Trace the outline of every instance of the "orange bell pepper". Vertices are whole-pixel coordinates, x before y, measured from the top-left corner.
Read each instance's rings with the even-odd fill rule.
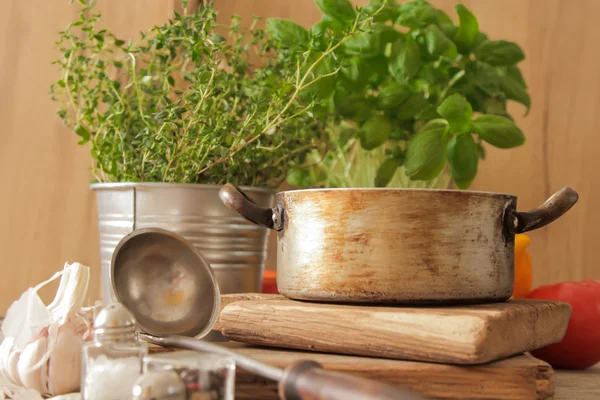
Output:
[[[513,291],[513,298],[525,298],[530,292],[532,288],[532,259],[530,254],[527,249],[530,244],[531,240],[527,235],[517,234],[515,237],[515,279]]]

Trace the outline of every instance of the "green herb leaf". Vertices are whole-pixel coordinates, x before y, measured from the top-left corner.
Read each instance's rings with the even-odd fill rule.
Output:
[[[405,37],[398,40],[394,43],[388,67],[390,73],[395,80],[399,82],[403,82],[411,78],[416,75],[421,65],[421,59],[419,47],[418,45],[410,35],[406,35]]]
[[[411,28],[421,28],[433,23],[438,23],[439,12],[430,4],[423,0],[416,0],[414,1],[406,2],[400,5],[398,9],[398,17],[396,21],[397,25],[405,26]]]
[[[445,99],[437,109],[437,113],[448,121],[450,127],[450,131],[454,133],[465,133],[469,131],[471,127],[472,107],[465,97],[460,94],[455,93]]]
[[[351,94],[344,90],[337,90],[334,95],[334,105],[336,113],[343,117],[352,119],[356,121],[365,121],[369,116],[371,109],[365,98],[359,94],[353,93]]]
[[[336,84],[336,77],[330,74],[334,73],[337,67],[336,63],[332,55],[328,55],[319,62],[313,69],[310,75],[311,80],[307,81],[311,84],[304,90],[317,95],[322,98],[329,97],[334,92]],[[313,58],[316,61],[322,54],[320,53],[316,53]]]
[[[447,155],[452,177],[457,186],[461,189],[467,189],[471,184],[477,174],[479,155],[478,148],[471,134],[453,136],[450,140],[447,147]]]
[[[324,13],[328,15],[341,21],[346,22],[352,21],[355,17],[356,13],[352,4],[349,0],[314,0],[320,10]]]
[[[87,143],[90,139],[91,136],[89,131],[83,126],[79,124],[76,124],[73,128],[74,132],[79,136],[81,137],[81,139],[78,143],[79,145]]]
[[[361,145],[365,150],[372,150],[382,145],[389,138],[392,128],[391,122],[383,116],[378,115],[374,115],[363,124],[360,129],[359,134]]]
[[[63,81],[65,80],[58,80],[57,82],[58,86],[62,87],[60,88],[65,88],[66,86],[65,82]]]
[[[310,31],[313,35],[318,37],[323,35],[327,29],[331,30],[335,34],[342,34],[344,30],[344,26],[339,20],[335,19],[330,16],[326,14],[322,16],[321,20],[316,23],[311,27]]]
[[[411,95],[407,100],[400,105],[395,114],[396,117],[400,120],[408,120],[414,117],[422,111],[426,107],[430,104],[420,93],[416,93]]]
[[[412,180],[428,180],[433,179],[440,174],[445,165],[446,159],[446,134],[448,130],[448,122],[442,119],[437,119],[431,121],[424,125],[414,137],[410,141],[407,148],[405,167],[405,171],[408,177]]]
[[[515,65],[510,65],[506,67],[505,66],[506,75],[520,84],[522,87],[526,88],[528,87],[525,81],[521,71],[519,67]]]
[[[440,116],[437,111],[435,106],[431,104],[429,104],[423,108],[422,109],[419,113],[414,116],[415,120],[420,121],[428,121],[434,119],[440,118]]]
[[[435,25],[430,25],[424,29],[425,43],[429,56],[436,57],[444,56],[451,59],[455,58],[458,55],[456,45]]]
[[[375,179],[375,187],[386,187],[392,179],[396,172],[399,166],[399,161],[395,158],[387,158],[380,166],[377,171]]]
[[[488,40],[480,44],[477,48],[475,54],[477,59],[485,62],[491,65],[498,66],[515,64],[523,60],[525,57],[524,53],[518,45],[512,42],[501,40],[490,41]]]
[[[290,46],[307,45],[309,42],[309,35],[307,30],[303,27],[287,19],[271,18],[266,21],[266,29],[269,35],[272,39],[281,43],[286,46]]]
[[[359,91],[364,88],[368,81],[371,73],[370,69],[365,64],[361,58],[356,57],[351,59],[349,65],[341,69],[342,83],[346,89],[351,90],[349,91],[355,90]]]
[[[347,54],[354,55],[360,55],[366,57],[374,56],[379,54],[380,46],[380,36],[378,31],[371,32],[362,32],[348,39],[344,44],[344,50]]]
[[[376,100],[378,109],[386,110],[393,109],[397,108],[403,103],[412,95],[412,91],[407,84],[403,83],[392,82],[388,85],[382,87],[377,96]]]
[[[531,105],[531,101],[530,97],[527,92],[525,87],[520,83],[512,78],[508,76],[504,76],[500,78],[500,86],[502,90],[508,99],[514,100],[526,106],[528,113]]]
[[[494,146],[500,148],[511,148],[519,146],[525,142],[525,138],[522,131],[517,127],[513,121],[505,117],[496,115],[483,115],[472,122],[473,129],[478,133],[481,139]]]
[[[395,21],[398,15],[397,8],[397,4],[395,4],[395,0],[390,0],[378,14],[374,16],[374,21],[377,22]],[[370,0],[368,4],[364,8],[364,9],[368,15],[372,15],[380,9],[383,5],[384,1],[382,0]]]
[[[380,45],[379,54],[385,54],[388,43],[392,44],[398,40],[403,37],[403,34],[397,30],[392,26],[383,24],[375,24],[372,29],[379,33],[380,40],[379,38]]]
[[[473,13],[467,9],[463,4],[457,4],[455,9],[459,17],[459,24],[458,29],[454,37],[454,41],[455,41],[459,51],[463,54],[468,54],[474,45],[479,31],[479,25],[477,20]]]

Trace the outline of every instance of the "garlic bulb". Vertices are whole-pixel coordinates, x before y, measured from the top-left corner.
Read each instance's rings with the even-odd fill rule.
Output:
[[[95,312],[99,306],[98,302],[94,307],[82,307],[86,298],[90,275],[89,267],[77,263],[67,264],[63,269],[48,280],[24,292],[22,296],[10,306],[2,326],[2,333],[5,337],[0,346],[0,373],[5,379],[0,384],[0,400],[7,396],[16,400],[42,399],[41,395],[57,395],[75,392],[80,388],[81,349],[84,339],[92,323]],[[46,306],[37,294],[38,289],[60,277],[61,279],[57,293],[51,304]]]

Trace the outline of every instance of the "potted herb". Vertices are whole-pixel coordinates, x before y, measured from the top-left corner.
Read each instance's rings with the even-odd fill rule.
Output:
[[[339,60],[332,57],[336,49],[371,23],[371,16],[353,12],[350,21],[340,34],[324,42],[293,22],[277,19],[267,20],[266,30],[258,28],[256,23],[248,30],[243,30],[239,18],[233,18],[229,27],[218,27],[213,4],[207,4],[194,13],[176,13],[168,23],[154,28],[135,41],[118,38],[108,30],[98,28],[101,15],[94,10],[94,1],[78,0],[83,5],[78,19],[61,32],[57,44],[63,55],[57,62],[62,76],[51,88],[52,97],[61,104],[57,114],[80,138],[80,144],[90,146],[98,205],[104,300],[111,299],[109,276],[111,254],[120,239],[134,229],[152,226],[165,228],[180,233],[198,247],[214,269],[222,292],[260,291],[266,253],[267,231],[247,223],[222,205],[218,197],[219,186],[227,182],[243,186],[256,202],[269,207],[273,200],[272,189],[285,180],[290,165],[302,163],[307,153],[315,147],[320,137],[314,112],[322,109],[321,101],[333,91],[332,79],[339,71]],[[225,28],[229,37],[220,36],[221,28]]]
[[[485,158],[485,144],[501,148],[511,148],[524,144],[525,137],[505,107],[510,99],[530,108],[527,86],[517,64],[525,58],[519,45],[503,40],[491,40],[480,30],[477,19],[464,5],[457,5],[458,25],[441,10],[422,0],[399,4],[395,1],[371,0],[366,9],[371,10],[384,7],[368,30],[352,38],[335,51],[335,56],[346,61],[341,73],[336,76],[335,88],[329,100],[329,110],[332,114],[324,128],[329,138],[325,151],[313,151],[304,163],[298,166],[288,179],[291,184],[301,187],[386,187],[447,187],[451,181],[462,190],[468,188],[476,175],[479,161]],[[344,10],[351,7],[347,0],[317,2],[325,15],[310,30],[326,37],[338,37],[344,30],[344,25],[339,22]]]

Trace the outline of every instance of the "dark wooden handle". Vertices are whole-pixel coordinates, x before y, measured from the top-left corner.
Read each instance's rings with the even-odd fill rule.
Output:
[[[282,222],[279,217],[281,213],[274,209],[261,207],[252,201],[242,190],[235,186],[230,184],[226,184],[219,190],[219,196],[222,202],[228,207],[239,213],[244,218],[258,225],[264,226],[270,229],[281,230],[282,226]]]
[[[510,228],[513,233],[522,233],[543,227],[557,219],[567,212],[571,207],[577,203],[579,197],[577,192],[573,189],[569,187],[565,187],[557,192],[552,196],[541,206],[533,210],[526,212],[514,212],[513,214]]]
[[[313,361],[299,361],[286,369],[283,378],[279,381],[278,390],[281,400],[425,400],[424,396],[372,380],[356,377],[338,372],[326,371],[317,363]]]

